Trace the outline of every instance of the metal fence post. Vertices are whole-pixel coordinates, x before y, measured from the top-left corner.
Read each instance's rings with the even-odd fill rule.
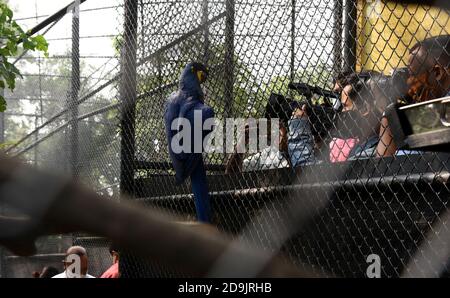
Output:
[[[295,34],[296,24],[295,26],[296,17],[295,13],[297,12],[295,11],[296,5],[296,0],[291,0],[292,11],[291,12],[291,51],[290,72],[290,82],[294,82],[295,78]]]
[[[0,112],[0,144],[3,144],[5,140],[5,116],[3,112]],[[1,247],[0,245],[0,278],[4,278],[5,277],[4,273],[5,271],[4,264],[5,250],[2,245]],[[4,214],[4,207],[3,202],[0,202],[0,214]],[[0,89],[0,96],[1,94],[4,98],[4,89]]]
[[[209,34],[209,25],[207,25],[207,24],[209,17],[209,8],[208,4],[209,0],[203,0],[202,5],[202,24],[205,26],[203,36],[204,34],[204,48],[203,59],[203,63],[208,66],[209,62],[210,41]]]
[[[356,59],[357,25],[357,0],[345,0],[344,13],[344,49],[343,53],[344,59],[344,64],[343,69],[347,70],[356,71]]]
[[[5,140],[5,116],[4,112],[0,112],[0,143],[3,144]],[[4,97],[5,95],[4,89],[0,89],[0,95]]]
[[[125,3],[124,42],[121,51],[121,77],[120,84],[121,116],[121,155],[120,178],[120,186],[122,194],[133,194],[134,176],[135,139],[135,111],[137,92],[136,88],[137,82],[137,64],[136,60],[137,54],[137,34],[138,12],[138,0],[126,0]]]
[[[77,178],[79,169],[78,160],[78,124],[77,120],[78,116],[78,98],[80,87],[80,44],[79,35],[80,25],[79,21],[80,11],[80,0],[76,0],[73,12],[72,21],[72,66],[71,89],[69,102],[70,114],[70,131],[69,135],[70,143],[70,170],[73,177]]]
[[[225,0],[226,10],[225,33],[225,50],[224,73],[224,96],[225,102],[224,113],[224,117],[232,117],[233,110],[234,86],[234,43],[235,31],[234,33],[235,25],[235,0]]]

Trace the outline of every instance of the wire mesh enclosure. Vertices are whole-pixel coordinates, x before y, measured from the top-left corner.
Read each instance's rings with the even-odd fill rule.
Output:
[[[120,165],[119,102],[117,95],[117,74],[119,70],[117,40],[122,22],[121,13],[123,3],[119,1],[99,1],[84,2],[78,9],[68,1],[57,5],[52,1],[8,1],[11,8],[16,11],[15,19],[25,30],[29,30],[54,14],[65,5],[69,4],[63,15],[57,18],[47,27],[40,32],[49,42],[49,57],[39,53],[27,52],[13,60],[21,70],[23,78],[18,80],[16,88],[13,92],[7,90],[5,96],[8,105],[6,113],[2,113],[2,142],[7,153],[22,158],[28,163],[65,175],[74,177],[109,198],[118,198],[119,192]],[[40,259],[44,259],[49,264],[57,264],[57,269],[63,271],[62,262],[66,249],[73,243],[82,243],[91,255],[91,273],[100,275],[111,261],[106,240],[102,244],[94,238],[91,243],[85,235],[67,235],[71,241],[63,241],[58,249],[38,250],[38,256],[30,260],[30,263],[37,263],[42,267],[28,266],[39,272],[44,267]],[[2,277],[31,277],[31,272],[17,272],[6,253]],[[101,21],[105,26],[95,26]],[[98,252],[98,247],[103,248],[103,253]]]
[[[82,4],[79,21],[75,17],[63,25],[68,37],[67,53],[46,58],[26,55],[18,63],[33,63],[35,72],[25,75],[16,92],[6,95],[11,112],[22,101],[33,101],[37,114],[29,117],[35,124],[25,129],[6,114],[4,131],[8,154],[21,156],[40,167],[56,169],[73,176],[111,199],[126,193],[142,206],[155,208],[174,215],[181,224],[197,221],[196,207],[189,180],[180,186],[176,184],[164,123],[165,107],[168,97],[180,88],[180,74],[188,63],[196,60],[209,68],[208,79],[202,86],[205,104],[211,107],[217,120],[243,119],[248,139],[250,119],[277,119],[277,140],[255,152],[238,152],[239,132],[231,133],[231,150],[203,154],[212,208],[212,224],[231,237],[285,258],[287,262],[320,276],[366,277],[374,256],[379,260],[382,277],[398,277],[408,273],[411,265],[423,258],[428,261],[422,271],[423,276],[443,276],[448,269],[448,257],[440,259],[450,245],[445,226],[448,216],[450,153],[404,148],[393,140],[393,129],[384,120],[392,104],[417,102],[424,99],[406,90],[416,50],[424,46],[420,42],[431,39],[430,55],[439,51],[435,64],[449,70],[449,10],[386,1],[334,0],[311,1],[307,0],[246,1],[234,0],[119,0],[114,2],[88,1]],[[169,268],[155,260],[142,260],[129,251],[122,251],[120,263],[121,277],[185,277],[177,268]],[[79,234],[73,236],[73,242],[87,247],[95,260],[95,273],[99,274],[106,266],[108,240]],[[87,16],[108,9],[112,11],[114,27],[93,36],[83,36],[83,20],[100,16]],[[109,37],[111,52],[93,55],[99,62],[93,67],[82,46]],[[437,79],[440,91],[430,95],[436,98],[448,95],[448,81]],[[431,114],[421,114],[419,127],[436,128]],[[430,234],[437,237],[438,247],[427,240]],[[50,43],[65,41],[46,35]],[[259,126],[258,133],[269,135]]]
[[[136,54],[136,93],[135,110],[129,113],[129,130],[122,131],[129,149],[124,156],[133,160],[134,168],[120,181],[131,194],[146,205],[163,208],[189,221],[196,218],[194,203],[189,182],[181,186],[175,185],[164,125],[164,105],[170,94],[178,89],[179,74],[189,61],[200,61],[211,70],[204,87],[205,103],[214,109],[216,118],[264,118],[275,101],[269,100],[274,92],[297,103],[303,102],[311,108],[311,151],[304,162],[292,161],[292,154],[305,153],[304,148],[272,154],[263,151],[255,154],[241,154],[241,166],[229,167],[238,154],[204,154],[213,209],[213,221],[220,229],[265,249],[282,252],[292,263],[312,265],[318,275],[365,277],[369,255],[379,255],[382,261],[382,277],[400,276],[428,232],[446,209],[448,199],[447,176],[449,156],[441,153],[411,152],[401,156],[379,158],[375,149],[379,139],[381,113],[393,98],[381,82],[390,78],[391,74],[408,63],[409,50],[418,42],[428,37],[449,34],[448,11],[376,1],[230,1],[167,1],[155,2],[137,1],[128,3],[129,37],[128,50]],[[363,144],[375,136],[375,146],[358,154],[344,153],[346,144],[340,146],[337,154],[345,157],[334,156],[329,144],[344,130],[325,108],[330,106],[334,81],[344,72],[357,74],[370,93],[382,92],[361,105],[361,113],[369,116],[362,118],[357,116],[345,124],[345,129],[362,128],[364,137],[353,138],[356,143]],[[122,268],[125,276],[177,276],[174,272],[127,256]],[[292,125],[291,110],[283,109],[274,118],[287,118],[289,147],[298,130]]]

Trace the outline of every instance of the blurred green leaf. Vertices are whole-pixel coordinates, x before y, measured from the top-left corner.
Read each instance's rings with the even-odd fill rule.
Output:
[[[6,108],[7,108],[7,104],[5,99],[4,97],[0,95],[0,112],[5,112]]]

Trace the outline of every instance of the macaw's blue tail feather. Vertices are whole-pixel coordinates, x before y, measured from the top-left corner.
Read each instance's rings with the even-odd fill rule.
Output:
[[[188,177],[190,177],[193,171],[197,171],[200,169],[197,169],[199,164],[202,160],[202,155],[200,154],[191,154],[189,155],[188,155],[186,160],[180,161],[175,158],[171,159],[173,160],[173,166],[175,170],[176,175],[175,173],[176,183],[177,185],[181,185]]]
[[[201,158],[195,170],[191,172],[191,181],[193,194],[194,194],[197,217],[198,221],[207,223],[211,223],[211,212],[210,199],[208,191],[208,187],[206,177],[206,172],[204,168],[203,160]]]
[[[201,154],[193,154],[185,161],[181,162],[174,160],[173,166],[178,169],[175,176],[177,186],[185,182],[186,178],[190,176],[191,180],[191,184],[192,190],[194,197],[197,216],[198,221],[207,223],[211,223],[211,212],[210,199],[208,191],[208,187],[207,183],[206,174]]]

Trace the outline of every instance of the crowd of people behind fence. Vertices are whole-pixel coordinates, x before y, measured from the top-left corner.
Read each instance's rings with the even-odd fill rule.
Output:
[[[89,259],[88,254],[85,248],[81,246],[72,246],[67,249],[64,259],[61,264],[62,265],[60,270],[52,266],[46,266],[39,272],[33,272],[31,276],[34,278],[97,278],[89,273]],[[119,267],[119,248],[114,244],[110,244],[109,250],[112,260],[112,264],[99,278],[120,278]],[[79,261],[79,266],[75,259],[76,257]],[[79,272],[76,270],[79,269]]]
[[[341,162],[364,158],[375,158],[418,153],[412,150],[402,150],[395,142],[386,112],[393,105],[418,103],[447,96],[450,96],[450,34],[428,38],[419,42],[409,49],[406,67],[393,70],[390,76],[373,71],[364,71],[360,72],[346,71],[339,74],[333,80],[333,90],[339,99],[333,106],[336,116],[334,123],[325,133],[319,127],[324,124],[310,118],[317,116],[305,105],[299,106],[297,102],[278,95],[272,95],[266,108],[266,118],[280,118],[280,145],[276,148],[270,147],[257,154],[244,159],[242,154],[234,153],[227,163],[227,172],[259,170],[292,166],[297,167],[323,162]]]

